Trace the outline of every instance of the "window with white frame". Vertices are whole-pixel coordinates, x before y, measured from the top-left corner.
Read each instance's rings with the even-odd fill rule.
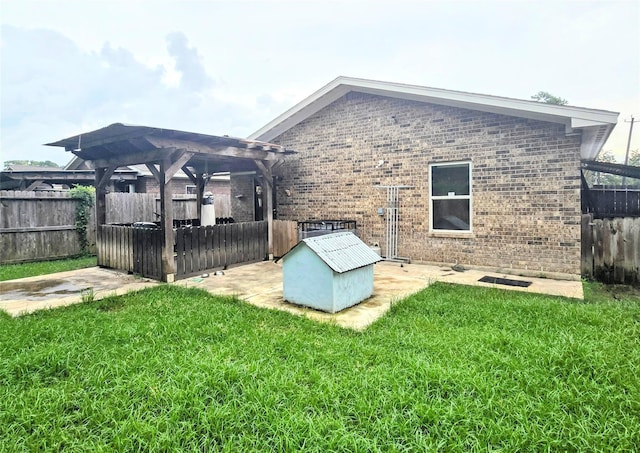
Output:
[[[197,187],[194,185],[186,185],[186,194],[197,194]]]
[[[430,188],[430,231],[471,231],[472,223],[472,217],[471,162],[450,162],[452,163],[429,164]]]

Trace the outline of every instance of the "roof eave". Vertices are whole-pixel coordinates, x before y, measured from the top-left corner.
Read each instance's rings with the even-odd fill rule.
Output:
[[[605,125],[591,126],[582,128],[582,135],[580,152],[582,160],[595,160],[615,127],[615,124],[603,124]]]
[[[609,111],[570,106],[562,106],[532,101],[410,85],[344,77],[338,77],[248,137],[249,139],[270,141],[346,94],[351,91],[391,97],[481,111],[561,124],[563,124],[569,133],[580,130],[589,131],[593,128],[598,128],[598,133],[594,134],[594,138],[604,130],[605,141],[610,134],[617,121],[618,113]],[[583,146],[583,158],[599,151],[605,142],[591,140]],[[591,134],[587,133],[587,140]]]
[[[295,105],[257,131],[246,137],[251,140],[268,140],[264,137],[274,138],[333,102],[348,93],[352,89],[347,85],[341,83],[342,76],[334,80]]]

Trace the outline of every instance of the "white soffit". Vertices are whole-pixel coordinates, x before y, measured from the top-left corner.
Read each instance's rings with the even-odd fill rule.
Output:
[[[568,133],[582,133],[581,158],[594,160],[617,122],[618,113],[609,111],[570,106],[563,106],[533,101],[419,86],[345,77],[338,77],[248,137],[253,140],[270,141],[351,91],[461,108],[562,124],[566,127]]]

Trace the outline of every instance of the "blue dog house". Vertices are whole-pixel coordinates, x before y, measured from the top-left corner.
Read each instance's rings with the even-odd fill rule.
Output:
[[[373,294],[373,264],[383,259],[351,232],[342,232],[327,235],[307,238],[302,240],[283,257],[283,276],[284,298],[288,302],[313,308],[331,313],[335,313],[365,300]]]

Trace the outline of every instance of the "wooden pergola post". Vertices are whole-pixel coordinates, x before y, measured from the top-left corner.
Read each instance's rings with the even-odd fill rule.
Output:
[[[174,251],[173,246],[174,241],[173,228],[174,215],[173,208],[173,202],[170,182],[172,177],[167,174],[167,170],[171,165],[171,160],[168,158],[162,161],[160,165],[160,199],[162,238],[162,256],[161,260],[162,266],[162,280],[171,283],[175,280],[176,269],[173,254]]]
[[[202,207],[205,187],[207,181],[204,176],[203,172],[199,171],[196,175],[196,181],[197,203],[197,212],[198,218],[202,224]]]
[[[268,224],[268,249],[269,259],[273,260],[273,190],[274,190],[272,169],[274,162],[265,162],[257,160],[255,162],[263,177],[263,218],[267,220]]]
[[[96,225],[98,226],[106,224],[106,189],[111,177],[116,170],[116,166],[110,166],[108,167],[100,167],[95,169],[95,181],[94,185],[96,192]]]
[[[106,224],[106,187],[117,167],[113,166],[107,167],[99,167],[95,169],[95,182],[94,182],[96,201],[96,242],[98,250],[97,257],[98,255],[98,265],[103,264],[101,260],[102,259],[101,252],[104,240],[101,226]]]
[[[193,173],[186,165],[182,167],[183,171],[194,185],[196,186],[197,204],[197,216],[200,221],[202,220],[202,204],[204,191],[207,181],[202,170],[197,170],[195,176]]]
[[[174,255],[174,239],[173,224],[174,220],[173,199],[170,182],[177,171],[187,163],[194,154],[179,150],[164,158],[160,163],[160,185],[161,205],[162,245],[162,280],[171,283],[175,280],[176,270]]]

